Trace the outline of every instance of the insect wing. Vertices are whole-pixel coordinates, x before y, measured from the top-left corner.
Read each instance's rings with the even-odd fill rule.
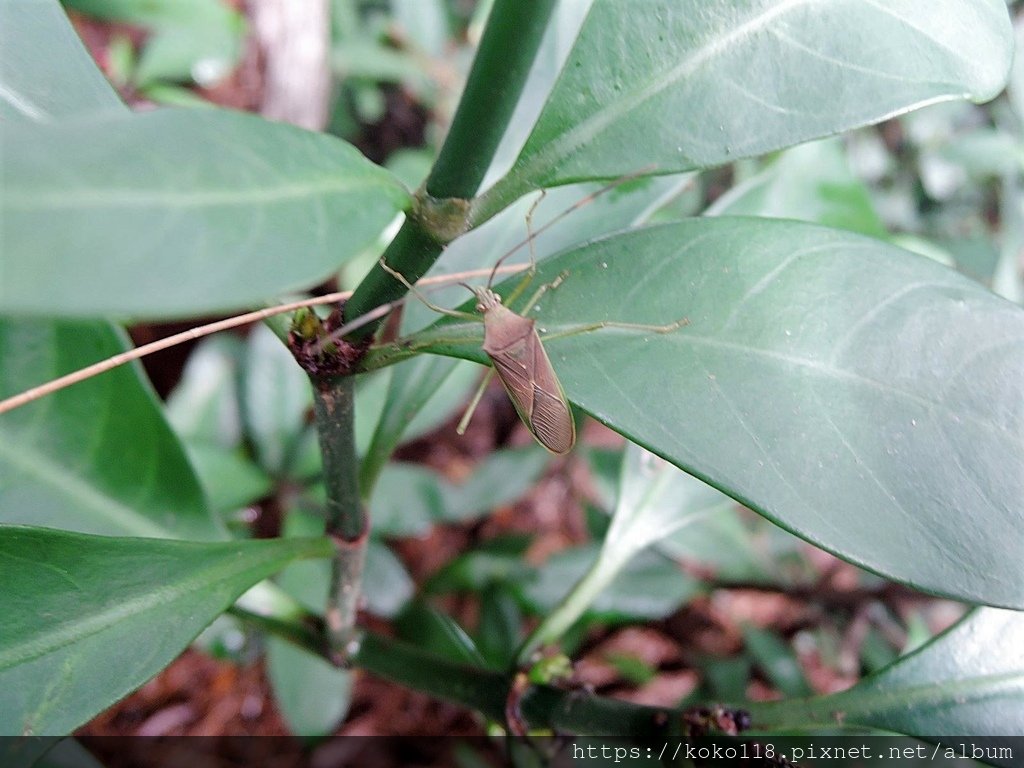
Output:
[[[520,417],[538,441],[550,451],[560,454],[570,451],[575,441],[575,428],[568,403],[535,327],[534,320],[522,317],[500,305],[489,309],[485,315],[485,338],[483,348],[493,362],[495,369]]]
[[[538,359],[535,367],[534,388],[534,408],[530,424],[533,432],[539,442],[554,453],[561,454],[568,452],[575,444],[575,427],[571,412],[560,383],[555,374],[539,336],[535,333],[533,337],[533,344]]]

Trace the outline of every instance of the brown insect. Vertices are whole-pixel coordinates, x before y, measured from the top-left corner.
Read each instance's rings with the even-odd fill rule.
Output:
[[[556,454],[564,454],[572,448],[576,440],[575,426],[570,407],[535,326],[535,320],[518,314],[502,304],[501,297],[488,287],[471,288],[477,298],[476,310],[483,315],[484,331],[483,350],[489,357],[520,418],[541,445]],[[554,287],[561,282],[561,278],[545,288]]]
[[[576,433],[571,408],[537,331],[535,320],[521,315],[504,305],[501,298],[490,286],[501,259],[496,265],[486,287],[476,287],[461,283],[477,297],[476,310],[483,316],[443,308],[430,302],[398,272],[381,260],[382,268],[401,282],[429,307],[442,314],[484,323],[484,341],[482,347],[493,365],[470,404],[458,428],[459,434],[463,432],[492,374],[497,374],[520,418],[540,445],[555,454],[565,454],[575,445]],[[682,326],[687,321],[682,320],[663,326],[602,321],[582,326],[557,334],[561,337],[611,327],[666,333]],[[557,288],[568,275],[563,272],[555,281],[540,287],[524,307],[523,312],[528,312],[546,291]],[[531,265],[530,273],[510,295],[510,301],[514,301],[532,278],[533,270]]]
[[[565,454],[575,445],[576,433],[571,408],[538,333],[534,319],[525,316],[546,291],[557,288],[568,275],[563,273],[551,283],[540,287],[519,313],[509,308],[491,287],[501,264],[518,250],[521,244],[499,258],[492,269],[486,287],[476,287],[460,282],[477,297],[476,310],[482,317],[484,332],[483,350],[494,366],[481,383],[457,429],[462,434],[492,375],[497,374],[522,421],[541,445],[555,454]],[[684,319],[664,326],[601,321],[558,333],[558,338],[610,327],[664,333],[677,329],[688,322]],[[379,266],[401,282],[428,307],[442,314],[481,323],[480,316],[444,308],[431,303],[402,275],[381,260]],[[644,172],[622,177],[571,206],[538,230],[537,234],[611,189]],[[532,280],[536,267],[532,232],[526,240],[530,251],[530,265],[526,276],[507,298],[511,305]],[[528,233],[533,214],[544,192],[527,214]]]

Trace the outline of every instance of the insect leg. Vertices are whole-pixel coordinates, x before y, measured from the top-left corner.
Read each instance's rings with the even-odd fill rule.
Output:
[[[380,266],[393,277],[398,280],[425,305],[429,308],[441,314],[459,318],[471,320],[475,322],[480,322],[480,318],[473,314],[462,312],[441,307],[431,302],[413,285],[399,272],[388,265],[382,257],[379,261]]]
[[[540,286],[523,307],[519,313],[524,316],[532,309],[546,292],[558,288],[569,275],[568,271],[563,271],[553,281],[544,284]]]
[[[513,292],[512,296],[517,296],[523,290],[524,284],[529,282],[536,270],[536,263],[534,237],[532,230],[532,220],[537,208],[546,195],[546,190],[541,189],[541,193],[531,206],[526,216],[527,237],[526,242],[529,248],[530,258],[530,265],[527,271],[528,275]],[[521,243],[500,257],[495,263],[487,284],[488,289],[492,286],[495,275],[503,262],[515,253],[522,244]],[[542,227],[541,231],[546,228]]]
[[[663,334],[671,332],[689,324],[688,318],[683,318],[672,323],[663,325],[639,324],[611,321],[601,321],[585,324],[563,331],[547,334],[543,338],[544,342],[591,332],[607,328],[617,328],[629,330],[633,330]]]
[[[489,368],[482,380],[461,419],[456,430],[457,434],[462,435],[464,434],[473,415],[490,381],[493,377],[495,373],[494,368]]]

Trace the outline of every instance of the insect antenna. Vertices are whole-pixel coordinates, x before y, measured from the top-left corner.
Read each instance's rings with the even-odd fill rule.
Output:
[[[503,262],[509,258],[525,245],[529,245],[532,251],[534,239],[547,231],[556,224],[576,211],[590,204],[605,194],[628,182],[647,175],[656,170],[656,166],[648,166],[615,179],[599,189],[580,199],[570,206],[560,212],[554,217],[511,248],[496,261],[488,281],[488,287],[491,287],[494,278]],[[529,231],[529,223],[536,208],[543,199],[547,191],[542,189],[542,193],[533,204],[527,216],[527,225]]]

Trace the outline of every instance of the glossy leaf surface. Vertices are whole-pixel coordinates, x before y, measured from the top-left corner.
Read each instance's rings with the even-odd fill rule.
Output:
[[[592,178],[612,178],[653,165],[662,173],[714,166],[871,123],[923,104],[957,98],[990,99],[1003,87],[1012,56],[1012,36],[1003,0],[884,0],[868,3],[857,0],[682,0],[652,0],[637,14],[634,0],[595,0],[560,77],[511,173],[494,188],[492,196],[508,201],[531,189]]]
[[[0,0],[0,118],[7,123],[24,122],[43,122],[86,114],[104,113],[123,114],[127,112],[120,99],[97,68],[72,27],[57,0]]]
[[[154,393],[137,365],[123,366],[0,416],[0,522],[46,526],[99,534],[206,539],[222,538],[225,532],[209,512],[202,491],[181,446],[165,420]],[[8,396],[127,349],[126,336],[104,322],[0,320],[0,396]]]
[[[295,559],[330,556],[333,547],[324,539],[200,543],[87,536],[36,528],[0,527],[0,580],[5,585],[0,603],[0,722],[6,735],[53,735],[66,733],[143,683],[180,653],[200,631],[247,589]]]
[[[251,306],[318,282],[367,245],[408,202],[407,192],[395,179],[340,140],[239,113],[217,110],[164,109],[140,114],[124,114],[5,129],[0,205],[0,312],[72,316],[109,315],[144,317],[184,316]]]
[[[543,262],[538,280],[550,279],[565,269],[570,275],[536,313],[553,364],[570,399],[603,422],[801,536],[864,567],[918,587],[974,601],[1024,606],[1019,553],[1024,550],[1024,410],[1024,311],[942,266],[871,239],[793,222],[722,218],[691,220],[610,237]],[[456,343],[479,339],[479,328],[449,320],[420,337],[427,348],[480,360],[479,348]],[[667,334],[609,328],[555,339],[551,335],[603,320],[663,324],[684,317],[690,324]]]
[[[942,635],[844,692],[812,699],[756,704],[751,707],[752,716],[764,727],[781,728],[839,724],[850,728],[867,727],[921,737],[972,735],[977,736],[1016,736],[1024,732],[1024,709],[1019,705],[1024,695],[1024,613],[979,608]]]

